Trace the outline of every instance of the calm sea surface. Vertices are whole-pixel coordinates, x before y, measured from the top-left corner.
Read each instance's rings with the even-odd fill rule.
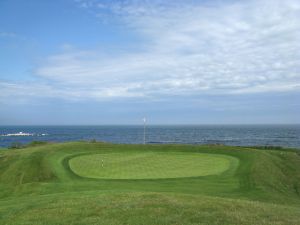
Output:
[[[147,126],[146,131],[146,139],[147,143],[177,143],[200,144],[213,144],[215,143],[229,145],[245,146],[260,145],[268,145],[300,148],[300,125],[219,125],[177,126]],[[95,139],[101,141],[116,143],[143,143],[143,126],[0,126],[0,146],[5,147],[10,145],[14,142],[28,143],[34,140],[57,142],[62,142],[78,140],[88,140]],[[20,132],[29,133],[33,136],[7,136],[5,135]]]

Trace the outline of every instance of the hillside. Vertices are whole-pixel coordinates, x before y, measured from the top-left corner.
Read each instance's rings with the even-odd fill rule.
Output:
[[[226,224],[230,225],[277,224],[300,225],[300,156],[297,151],[289,150],[263,150],[259,149],[223,146],[161,145],[122,145],[103,143],[74,142],[58,144],[49,144],[13,150],[0,150],[0,224],[23,224],[113,224]]]

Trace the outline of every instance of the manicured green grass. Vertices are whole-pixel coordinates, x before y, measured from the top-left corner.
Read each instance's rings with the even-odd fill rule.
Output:
[[[256,224],[281,225],[300,225],[300,155],[294,150],[258,150],[254,148],[247,148],[215,146],[169,145],[119,145],[103,143],[72,142],[74,143],[50,144],[13,150],[0,150],[0,224],[11,225],[67,225],[78,224],[90,225],[94,224],[117,225],[179,224],[190,225],[200,224],[225,225],[251,225]],[[102,169],[102,159],[104,159],[104,164]]]
[[[167,178],[190,177],[205,176],[209,175],[220,174],[228,169],[232,166],[236,166],[238,159],[224,155],[197,153],[179,153],[170,152],[166,153],[162,152],[139,152],[135,153],[119,153],[97,154],[92,154],[74,157],[69,161],[70,167],[75,173],[83,177],[110,179],[156,179]]]

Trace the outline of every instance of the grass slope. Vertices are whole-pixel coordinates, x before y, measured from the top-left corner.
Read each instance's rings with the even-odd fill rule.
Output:
[[[78,142],[76,143],[52,144],[17,150],[6,150],[0,151],[0,224],[50,224],[145,224],[226,224],[231,225],[238,224],[242,225],[263,224],[281,224],[296,225],[300,224],[300,156],[294,151],[284,150],[280,151],[264,150],[257,150],[253,148],[246,148],[215,146],[162,145],[118,145],[103,143],[92,143]],[[87,171],[85,167],[80,166],[83,160],[92,159],[99,162],[99,156],[103,155],[111,157],[117,161],[117,175],[122,167],[121,158],[143,156],[148,161],[156,155],[162,155],[166,158],[181,154],[190,159],[186,160],[193,163],[188,156],[196,153],[200,155],[220,159],[231,159],[228,169],[219,170],[206,176],[186,174],[187,177],[169,178],[171,172],[161,172],[164,176],[159,175],[160,168],[153,169],[153,174],[143,179],[96,179],[77,175],[70,167],[72,160],[78,160],[80,171]],[[127,170],[126,178],[131,178],[136,171],[144,174],[150,167],[141,162],[141,171],[133,170]],[[107,174],[113,175],[112,166]],[[178,159],[177,165],[182,165],[182,161]],[[155,174],[161,179],[153,179]],[[93,163],[87,167],[93,168]]]

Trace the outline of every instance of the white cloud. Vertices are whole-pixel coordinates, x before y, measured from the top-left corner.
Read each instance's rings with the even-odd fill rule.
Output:
[[[103,11],[109,10],[123,22],[125,26],[145,38],[145,48],[139,52],[130,52],[112,56],[104,52],[80,50],[67,51],[57,55],[51,56],[35,71],[37,76],[48,81],[49,95],[61,95],[60,91],[54,90],[63,90],[63,95],[69,97],[81,97],[97,99],[116,97],[157,97],[177,95],[222,94],[236,94],[247,93],[289,91],[298,91],[300,86],[300,2],[296,0],[261,0],[235,1],[212,4],[213,1],[205,5],[198,4],[197,1],[162,3],[166,1],[86,1],[80,0],[76,2],[84,8],[92,9],[95,14],[104,16]]]

